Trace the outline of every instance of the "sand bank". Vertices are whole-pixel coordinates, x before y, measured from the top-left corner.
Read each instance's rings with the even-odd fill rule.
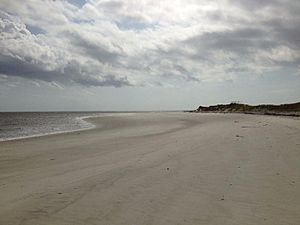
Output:
[[[236,114],[147,113],[140,113],[88,119],[98,127],[92,130],[4,142],[0,142],[0,225],[24,225],[116,225],[120,224],[131,225],[217,224],[229,225],[238,224],[268,224],[272,225],[293,224],[300,224],[300,119],[290,118]]]

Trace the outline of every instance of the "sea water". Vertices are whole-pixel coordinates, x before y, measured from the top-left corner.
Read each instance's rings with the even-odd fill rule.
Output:
[[[35,136],[39,136],[49,134],[60,133],[79,130],[89,129],[94,127],[94,125],[84,120],[84,118],[91,117],[100,116],[105,113],[90,112],[92,113],[82,112],[0,112],[0,141],[10,140],[29,137]]]

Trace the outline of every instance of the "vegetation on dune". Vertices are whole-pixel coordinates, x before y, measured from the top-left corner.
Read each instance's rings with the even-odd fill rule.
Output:
[[[209,106],[199,106],[196,112],[219,112],[230,113],[234,112],[239,113],[246,113],[265,114],[269,114],[288,115],[299,116],[300,114],[300,102],[296,103],[289,104],[273,105],[268,104],[260,105],[255,105],[255,106],[239,103],[233,102],[229,104],[221,104]]]

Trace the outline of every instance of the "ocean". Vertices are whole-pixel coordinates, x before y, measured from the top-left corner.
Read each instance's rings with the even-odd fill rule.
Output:
[[[46,135],[51,134],[82,130],[89,129],[94,127],[94,125],[82,119],[89,117],[103,116],[108,113],[98,112],[0,112],[0,141],[10,140],[29,137]]]

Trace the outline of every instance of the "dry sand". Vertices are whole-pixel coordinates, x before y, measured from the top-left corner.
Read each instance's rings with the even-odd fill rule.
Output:
[[[264,224],[275,225],[300,225],[300,120],[293,118],[235,114],[148,113],[140,113],[89,119],[99,127],[92,130],[5,142],[0,143],[0,225],[132,225],[158,225],[199,224],[232,225]]]

